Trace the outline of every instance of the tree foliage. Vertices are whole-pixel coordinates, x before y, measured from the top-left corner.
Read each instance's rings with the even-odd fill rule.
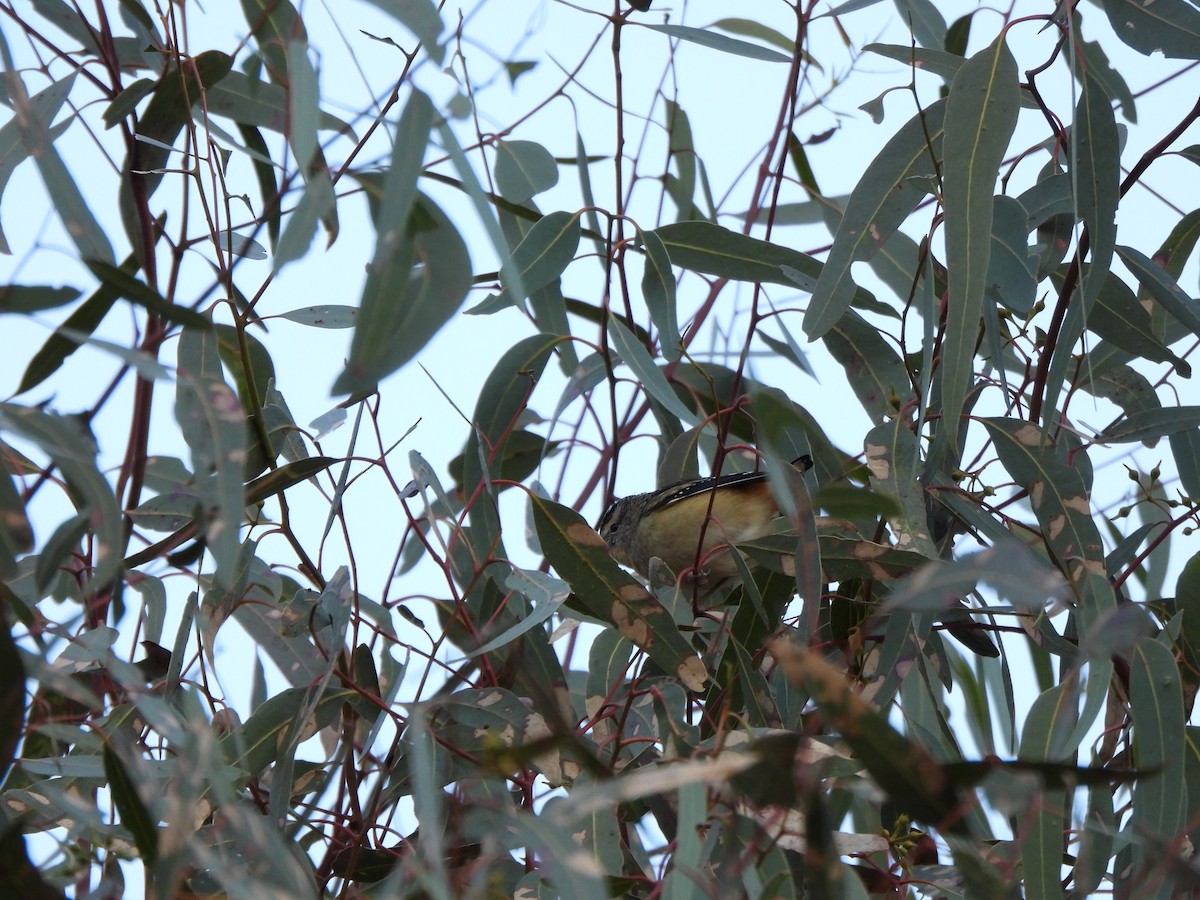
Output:
[[[10,398],[0,405],[2,879],[26,896],[119,895],[132,878],[155,897],[219,891],[232,896],[1075,896],[1198,891],[1192,848],[1200,836],[1200,732],[1189,722],[1200,675],[1200,555],[1187,558],[1200,495],[1200,405],[1187,402],[1200,321],[1194,248],[1200,233],[1194,130],[1200,12],[1184,0],[975,8],[951,23],[929,0],[746,4],[619,2],[379,2],[320,7],[283,0],[241,0],[241,20],[203,4],[0,4],[6,123],[0,126],[0,248],[14,261],[1,292]],[[616,565],[589,524],[615,493],[763,466],[786,513],[772,534],[740,547],[741,576],[723,583],[671,572],[646,584]],[[785,464],[804,453],[816,464],[802,481]]]

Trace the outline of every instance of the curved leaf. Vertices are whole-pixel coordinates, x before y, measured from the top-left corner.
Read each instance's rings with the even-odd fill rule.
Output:
[[[472,268],[466,244],[451,220],[429,199],[422,196],[412,211],[409,227],[413,232],[406,247],[399,248],[386,260],[376,259],[368,273],[359,319],[356,325],[348,365],[334,383],[333,392],[355,394],[372,391],[383,377],[395,371],[422,351],[436,332],[457,313],[471,286]]]
[[[928,191],[919,179],[935,175],[941,147],[946,103],[939,101],[907,122],[875,157],[850,195],[827,260],[814,287],[812,300],[805,315],[804,329],[811,339],[821,337],[835,324],[850,305],[856,290],[850,271],[853,262],[870,258],[899,227]]]

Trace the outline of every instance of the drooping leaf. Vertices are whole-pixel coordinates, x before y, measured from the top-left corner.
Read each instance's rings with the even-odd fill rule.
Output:
[[[191,453],[208,545],[217,564],[217,579],[225,587],[231,586],[239,550],[239,532],[244,507],[243,470],[245,459],[245,422],[238,398],[224,382],[214,332],[187,328],[180,339],[175,415]]]
[[[676,304],[676,285],[669,254],[658,235],[652,232],[641,232],[641,238],[645,252],[643,275],[641,283],[643,297],[658,333],[661,352],[671,362],[680,358],[681,347]]]
[[[938,436],[957,448],[957,424],[972,384],[973,366],[990,260],[994,206],[993,195],[999,168],[1016,122],[1019,97],[1016,63],[1002,36],[989,47],[968,59],[951,84],[945,115],[945,233],[948,276],[947,318],[941,368],[943,426]]]
[[[1071,168],[1076,208],[1087,226],[1090,243],[1090,264],[1082,269],[1048,369],[1043,423],[1048,426],[1058,419],[1057,400],[1060,387],[1071,364],[1071,355],[1091,316],[1096,300],[1106,283],[1116,240],[1116,217],[1121,175],[1119,154],[1120,143],[1111,102],[1096,78],[1087,78],[1076,110],[1071,149]]]
[[[75,288],[9,284],[0,286],[0,313],[24,314],[51,309],[68,304],[79,297],[80,291]]]
[[[895,0],[895,4],[905,27],[909,29],[922,47],[940,49],[944,46],[947,28],[944,18],[931,0]]]
[[[840,222],[829,257],[820,273],[804,321],[805,332],[812,338],[820,338],[837,322],[852,302],[857,288],[851,276],[851,265],[854,261],[869,259],[899,227],[927,192],[919,180],[936,173],[943,135],[942,124],[947,105],[940,101],[921,112],[902,127],[873,160],[851,194]]]
[[[1132,751],[1135,765],[1143,773],[1133,788],[1132,819],[1139,831],[1153,842],[1162,842],[1164,846],[1175,840],[1186,824],[1189,814],[1185,805],[1188,795],[1184,781],[1185,737],[1186,715],[1184,711],[1180,676],[1173,651],[1156,638],[1145,638],[1135,645],[1130,662],[1129,700],[1133,724]],[[1159,864],[1158,852],[1138,847],[1133,855],[1138,868],[1153,869]]]

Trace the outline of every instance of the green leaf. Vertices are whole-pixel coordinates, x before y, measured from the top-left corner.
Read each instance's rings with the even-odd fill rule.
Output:
[[[512,303],[519,303],[531,294],[557,279],[573,260],[580,240],[579,214],[558,211],[546,215],[536,223],[512,253],[512,264],[520,275],[513,284],[505,283],[503,297]]]
[[[1033,308],[1036,294],[1035,260],[1028,245],[1027,213],[1018,201],[1006,196],[995,196],[994,201],[992,245],[986,282],[988,294],[997,302],[1020,315],[1028,315]]]
[[[1190,815],[1185,805],[1188,796],[1184,780],[1185,736],[1185,716],[1180,675],[1172,650],[1155,638],[1145,638],[1135,646],[1130,661],[1129,707],[1133,722],[1132,751],[1135,765],[1142,774],[1133,788],[1132,819],[1130,824],[1151,843],[1150,847],[1138,841],[1133,857],[1140,863],[1139,868],[1154,869],[1161,865],[1159,851],[1154,845],[1161,842],[1164,847],[1177,839]]]
[[[1181,0],[1156,0],[1152,3],[1144,3],[1139,0],[1104,0],[1103,5],[1114,32],[1125,43],[1147,56],[1160,50],[1167,58],[1200,59],[1200,13],[1191,5]]]
[[[899,227],[928,191],[920,180],[936,173],[942,138],[942,123],[947,105],[939,101],[901,127],[870,164],[850,196],[827,260],[818,278],[804,321],[805,332],[813,339],[821,337],[835,324],[850,305],[857,289],[851,277],[851,264],[856,261],[869,259]]]
[[[103,282],[90,297],[68,316],[61,329],[57,330],[33,356],[26,368],[16,393],[22,393],[36,387],[61,367],[63,363],[80,345],[79,336],[91,335],[121,295],[118,289]],[[132,255],[122,263],[121,272],[132,274],[138,270],[137,260]]]
[[[1084,64],[1079,67],[1081,74],[1095,79],[1102,87],[1105,93],[1119,104],[1123,115],[1128,122],[1136,124],[1137,119],[1135,99],[1124,77],[1118,69],[1114,68],[1102,44],[1098,41],[1082,40],[1082,16],[1076,7],[1073,26],[1076,34],[1076,46],[1082,54]]]
[[[1,196],[16,167],[28,157],[30,152],[25,140],[21,117],[15,116],[0,128],[0,194]],[[47,126],[54,120],[65,99],[69,96],[75,77],[74,73],[53,83],[27,100],[25,104],[27,114],[30,118]],[[69,119],[49,129],[45,139],[52,143],[68,128],[73,119]],[[6,238],[0,230],[0,253],[9,254],[11,250]]]
[[[824,336],[824,342],[831,355],[843,366],[850,386],[865,411],[875,423],[881,423],[893,417],[903,400],[910,395],[912,387],[905,365],[893,345],[883,338],[878,329],[849,309]]]
[[[119,756],[106,741],[103,748],[104,769],[113,801],[120,815],[122,825],[130,831],[142,859],[147,866],[153,866],[157,859],[159,835],[155,817],[149,811],[137,792],[137,783],[131,776]]]
[[[0,428],[13,432],[36,446],[50,457],[67,483],[71,499],[79,513],[87,515],[95,536],[95,544],[92,561],[93,569],[87,583],[88,590],[95,591],[109,584],[121,570],[121,549],[124,543],[123,518],[112,489],[97,467],[97,446],[78,418],[57,415],[40,409],[24,407],[9,403],[0,403]]]
[[[52,309],[72,302],[79,297],[81,292],[75,288],[9,284],[0,286],[0,313],[25,314]]]
[[[645,257],[641,287],[644,300],[658,334],[660,348],[664,357],[672,362],[679,359],[682,351],[676,307],[676,286],[670,256],[659,236],[653,232],[640,232],[640,237],[645,253]]]
[[[1057,342],[1048,372],[1043,421],[1047,426],[1058,420],[1057,399],[1060,387],[1072,363],[1072,352],[1090,318],[1096,300],[1106,283],[1116,239],[1116,215],[1121,175],[1119,155],[1120,141],[1110,100],[1094,78],[1088,78],[1076,109],[1070,159],[1077,210],[1088,228],[1091,263],[1080,272],[1080,278]]]
[[[90,529],[90,517],[85,513],[80,513],[60,524],[46,541],[37,557],[35,572],[35,585],[39,591],[44,591],[57,574],[60,568],[69,565],[72,556],[78,552],[81,541]]]
[[[1041,898],[1061,897],[1062,839],[1066,798],[1064,790],[1048,790],[1037,796],[1037,808],[1021,818],[1023,827],[1020,833],[1021,857],[1025,875],[1025,886],[1029,896]],[[1021,736],[1020,760],[1035,762],[1068,760],[1075,749],[1070,742],[1076,716],[1074,693],[1057,684],[1034,699]]]
[[[204,102],[208,113],[226,117],[245,127],[264,128],[283,134],[287,132],[289,121],[289,101],[289,92],[279,85],[253,78],[240,72],[232,71],[205,92]],[[335,130],[353,137],[354,131],[348,124],[333,115],[317,110],[317,129]],[[273,192],[263,194],[268,199]]]
[[[457,312],[471,287],[472,270],[466,244],[450,219],[433,201],[421,194],[411,213],[409,228],[409,248],[400,248],[381,270],[376,268],[379,253],[369,270],[358,323],[356,324],[348,364],[333,385],[332,392],[356,394],[373,390],[382,378],[398,369],[425,349],[431,339]]]
[[[280,234],[281,214],[279,188],[274,167],[270,160],[270,153],[261,133],[257,127],[239,123],[238,130],[251,156],[251,162],[264,207],[260,215],[265,220],[268,234],[272,249],[277,249]]]
[[[204,330],[211,327],[211,321],[202,314],[169,302],[147,284],[139,280],[125,267],[118,268],[102,261],[88,261],[88,267],[101,283],[111,287],[117,295],[145,308],[149,312],[159,315],[168,321]]]
[[[501,274],[506,284],[515,285],[520,283],[519,271],[514,267],[505,236],[493,209],[494,205],[510,203],[503,198],[486,193],[483,189],[452,129],[445,123],[436,126],[439,137],[461,177],[461,186],[469,196],[499,258]],[[510,212],[516,214],[526,208],[518,204],[511,204]]]
[[[895,545],[901,549],[913,550],[931,559],[938,558],[938,552],[929,531],[928,516],[923,487],[918,479],[921,469],[920,453],[916,437],[900,417],[871,429],[864,438],[864,450],[866,463],[872,474],[872,484],[875,490],[894,499],[901,511],[889,521]]]
[[[1155,332],[1150,314],[1127,285],[1110,271],[1097,297],[1087,322],[1089,329],[1132,355],[1159,362],[1172,362],[1183,377],[1190,377],[1191,367],[1187,362],[1169,350]]]
[[[472,556],[468,561],[473,570],[484,565],[484,560],[501,558],[505,556],[493,482],[500,474],[508,459],[508,438],[518,430],[513,427],[525,413],[529,399],[542,376],[551,354],[562,339],[554,335],[536,334],[520,340],[504,354],[489,374],[478,396],[472,419],[473,425],[462,456],[461,486],[464,496],[479,495],[471,505],[468,551]],[[431,472],[420,480],[436,485]],[[425,465],[414,452],[410,458]],[[514,445],[520,447],[522,439],[518,434]],[[475,578],[474,570],[466,577]]]
[[[115,98],[102,115],[107,128],[112,128],[127,116],[133,113],[139,103],[155,89],[156,81],[147,77],[133,82],[125,87]]]
[[[731,38],[702,29],[688,26],[664,24],[647,24],[642,27],[663,33],[672,37],[706,47],[746,58],[772,62],[791,63],[792,57],[751,43]]]
[[[64,228],[84,260],[96,259],[111,263],[113,259],[113,247],[87,203],[54,145],[54,140],[63,133],[49,126],[74,81],[74,77],[68,77],[44,90],[32,100],[25,97],[23,85],[13,103],[17,128],[25,153],[33,157],[46,189]],[[13,75],[13,84],[20,85],[19,79]]]
[[[570,594],[570,588],[566,583],[545,573],[531,570],[514,569],[505,581],[505,587],[518,592],[529,599],[532,611],[515,624],[479,647],[473,649],[467,654],[468,658],[502,649],[527,632],[540,625],[559,610]]]
[[[963,57],[938,48],[918,47],[873,43],[863,47],[864,52],[871,52],[895,60],[922,71],[927,71],[948,82],[952,80],[964,63]]]
[[[293,42],[307,43],[307,33],[301,17],[290,0],[241,0],[243,13],[273,79],[278,83],[288,85],[289,73],[287,49]]]
[[[436,4],[431,0],[368,0],[374,5],[395,18],[417,37],[426,53],[439,65],[444,61],[445,48],[438,40],[444,26]]]
[[[631,576],[625,573],[609,555],[602,539],[575,511],[535,495],[531,495],[534,522],[541,545],[547,559],[592,614],[603,621],[612,623],[622,635],[645,652],[666,672],[676,677],[691,691],[701,691],[708,677],[703,664],[660,601]]]
[[[288,137],[298,167],[303,171],[307,171],[317,151],[317,140],[319,89],[317,74],[309,58],[307,41],[294,40],[287,45],[289,82],[288,99],[289,122]]]
[[[343,305],[320,305],[295,309],[279,314],[280,317],[297,323],[313,327],[329,329],[342,329],[355,327],[360,310],[356,307]]]
[[[302,709],[309,709],[311,689],[307,687],[293,687],[276,694],[261,705],[243,725],[228,734],[222,741],[226,760],[249,776],[254,776],[277,760],[282,741],[289,735]],[[324,690],[297,737],[303,740],[336,722],[341,713],[342,705],[357,695],[353,690]]]
[[[713,223],[696,221],[670,224],[654,230],[666,249],[674,266],[702,273],[735,280],[796,286],[799,282],[795,276],[790,277],[783,269],[790,268],[809,284],[807,290],[811,291],[822,271],[822,264],[812,256],[783,246],[743,235]],[[870,293],[858,287],[855,294],[856,303],[872,304],[875,300]]]
[[[317,474],[336,464],[339,460],[329,457],[310,457],[285,464],[245,484],[246,501],[248,505],[261,502],[269,497],[277,495],[295,485],[313,478]]]
[[[1181,484],[1186,495],[1192,498],[1200,498],[1200,431],[1190,430],[1170,435],[1170,445],[1179,475]]]
[[[217,347],[217,336],[212,332],[187,328],[180,338],[175,415],[190,451],[206,529],[207,545],[216,560],[218,582],[225,588],[231,587],[239,552],[239,532],[245,503],[243,487],[243,468],[245,460],[245,423],[241,405],[233,391],[224,383]]]
[[[674,162],[678,173],[678,181],[668,183],[668,189],[679,210],[679,220],[689,220],[705,218],[694,203],[697,168],[697,157],[689,119],[684,109],[676,103],[665,99],[669,159]]]
[[[499,141],[496,152],[495,175],[497,188],[501,196],[513,203],[523,204],[536,195],[554,186],[558,181],[558,168],[553,156],[542,146],[533,141]]]
[[[1195,334],[1200,336],[1200,303],[1185,294],[1175,281],[1162,267],[1134,248],[1125,246],[1116,246],[1116,252],[1124,263],[1153,298],[1160,304],[1178,321]]]
[[[759,22],[744,18],[721,18],[712,23],[707,28],[716,28],[745,37],[752,37],[779,48],[790,56],[795,52],[795,40]]]
[[[645,348],[621,322],[616,316],[609,320],[609,334],[622,361],[633,371],[644,390],[665,409],[681,421],[691,426],[701,425],[702,420],[680,400]]]
[[[112,247],[102,227],[88,207],[87,203],[54,145],[53,140],[54,135],[45,122],[18,114],[17,121],[22,124],[22,138],[27,152],[33,156],[53,205],[68,235],[85,261],[98,261],[111,263],[114,259]]]
[[[1200,661],[1200,552],[1191,556],[1184,565],[1177,579],[1175,587],[1175,599],[1176,607],[1182,614],[1180,637],[1183,651],[1186,672],[1190,669],[1194,672]],[[1195,681],[1196,677],[1193,673],[1190,680]]]
[[[1097,441],[1119,443],[1134,441],[1144,441],[1149,442],[1163,436],[1175,434],[1200,426],[1200,406],[1175,406],[1131,414],[1121,419],[1097,436]]]
[[[947,28],[945,20],[931,0],[894,0],[904,26],[911,29],[913,35],[922,47],[940,49],[944,46]]]
[[[843,674],[818,655],[783,640],[776,640],[769,646],[790,681],[806,687],[830,727],[849,745],[856,760],[860,762],[900,811],[927,825],[962,835],[965,831],[965,823],[960,806],[962,802],[943,767],[921,746],[902,735],[861,697],[852,691]]]
[[[1161,408],[1161,403],[1153,386],[1147,378],[1128,365],[1113,358],[1104,361],[1102,354],[1113,345],[1103,342],[1082,361],[1079,386],[1095,396],[1107,399],[1120,406],[1126,415]],[[1125,359],[1130,359],[1129,354],[1122,354]]]
[[[139,118],[137,132],[144,140],[135,141],[123,167],[120,206],[126,232],[140,246],[140,212],[134,200],[132,181],[138,179],[143,182],[145,196],[150,197],[162,181],[162,171],[167,165],[176,139],[186,123],[192,119],[192,104],[198,100],[204,91],[220,82],[230,72],[233,57],[218,51],[210,50],[202,52],[181,67],[173,63],[162,75],[146,108]]]
[[[195,521],[199,500],[195,493],[184,491],[177,491],[155,495],[127,514],[139,528],[150,531],[169,533],[177,531]]]
[[[287,217],[287,223],[276,245],[273,269],[279,272],[286,264],[301,258],[307,253],[317,229],[318,222],[336,214],[336,196],[328,171],[319,170],[311,173],[311,177],[305,182],[300,201]]]
[[[1054,443],[1036,425],[1016,419],[989,418],[983,420],[1002,463],[1017,483],[1028,491],[1034,513],[1042,530],[1042,537],[1056,565],[1071,582],[1075,591],[1084,636],[1116,607],[1116,598],[1105,574],[1103,542],[1092,516],[1088,487],[1081,472],[1087,458],[1081,449],[1075,451],[1076,460],[1069,466],[1057,457]]]
[[[995,184],[1017,117],[1019,94],[1017,66],[1001,35],[992,45],[969,59],[952,82],[946,107],[944,148],[945,158],[945,235],[948,270],[947,319],[941,369],[943,427],[938,434],[957,450],[958,422],[973,380],[975,349],[979,331],[991,251]]]
[[[910,577],[900,582],[880,608],[881,613],[895,608],[923,612],[956,611],[962,608],[961,599],[975,590],[979,581],[988,584],[998,596],[1022,611],[1041,613],[1050,602],[1069,600],[1070,593],[1061,575],[1023,544],[1009,537],[998,544],[950,561],[936,560],[923,566]],[[957,616],[947,616],[949,622]]]

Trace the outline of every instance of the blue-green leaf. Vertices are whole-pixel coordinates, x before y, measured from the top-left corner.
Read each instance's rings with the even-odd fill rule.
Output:
[[[1160,51],[1168,58],[1200,59],[1200,13],[1192,5],[1181,0],[1154,0],[1148,3],[1141,0],[1104,0],[1103,5],[1114,32],[1122,41],[1145,55]]]
[[[667,410],[688,425],[700,425],[702,420],[680,400],[646,349],[628,329],[615,316],[609,319],[609,332],[621,360],[631,369],[646,392]]]
[[[854,261],[869,259],[899,227],[928,191],[917,179],[935,174],[941,144],[946,103],[939,101],[907,122],[875,157],[851,194],[840,222],[828,259],[817,280],[812,299],[805,316],[804,329],[810,338],[820,338],[839,320],[854,298],[856,286],[851,277],[851,266]]]
[[[702,29],[688,26],[665,24],[648,24],[641,26],[688,42],[746,58],[774,62],[791,63],[792,58],[776,51],[767,49],[751,43],[731,38]]]
[[[1126,416],[1100,434],[1097,439],[1102,442],[1152,441],[1160,437],[1180,433],[1200,426],[1200,406],[1174,406],[1159,409],[1147,410]]]
[[[1017,65],[1001,36],[989,47],[967,60],[951,84],[945,115],[945,238],[948,274],[947,323],[941,368],[943,435],[951,447],[957,447],[958,421],[972,383],[973,365],[990,260],[994,206],[993,194],[998,172],[1016,121],[1019,103]]]
[[[558,167],[553,157],[542,145],[528,141],[514,140],[498,142],[495,169],[497,189],[503,198],[517,204],[524,204],[532,197],[554,186],[558,180]]]
[[[444,58],[445,47],[437,41],[444,27],[437,5],[431,0],[368,0],[374,5],[391,15],[412,32],[422,44],[423,48],[436,63],[441,64]]]
[[[641,283],[642,291],[652,321],[658,331],[660,348],[665,358],[672,361],[679,360],[682,349],[678,323],[676,303],[676,286],[670,257],[666,248],[659,236],[653,232],[641,232],[640,237],[645,253],[644,269]]]

